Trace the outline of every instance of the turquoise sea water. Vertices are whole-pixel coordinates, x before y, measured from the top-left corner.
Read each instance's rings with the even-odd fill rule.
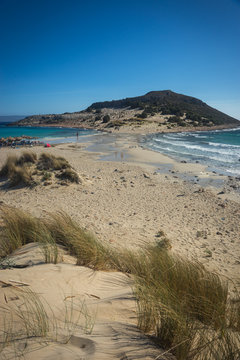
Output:
[[[178,160],[185,160],[188,162],[198,162],[207,165],[210,170],[229,175],[240,176],[240,127],[232,130],[221,130],[201,132],[193,132],[171,133],[148,135],[143,138],[142,145],[153,150],[163,153]],[[69,128],[58,128],[46,127],[42,128],[36,127],[10,127],[0,123],[0,137],[17,136],[25,135],[37,137],[40,141],[52,143],[75,142],[77,131],[79,134],[79,142],[87,140],[86,135],[90,135],[99,134],[99,132],[92,130]]]
[[[0,124],[0,137],[5,137],[13,136],[11,137],[21,136],[25,135],[28,136],[36,137],[38,140],[51,143],[64,142],[69,142],[76,141],[76,135],[78,131],[79,137],[89,135],[96,133],[96,131],[92,130],[83,129],[69,128],[64,128],[42,127],[44,128],[36,127],[9,127],[5,124]]]
[[[210,169],[223,174],[239,176],[240,174],[240,127],[236,129],[219,130],[202,132],[190,132],[158,134],[146,136],[143,140],[143,145],[146,147],[165,154],[179,160],[185,160],[188,162],[198,162],[207,165]]]

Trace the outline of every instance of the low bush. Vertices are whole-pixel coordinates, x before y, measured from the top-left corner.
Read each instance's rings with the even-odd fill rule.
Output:
[[[42,181],[45,181],[51,179],[52,175],[50,172],[45,171],[43,172]]]
[[[104,123],[108,123],[110,120],[110,116],[108,114],[104,116],[102,122]]]
[[[62,180],[66,180],[71,182],[74,183],[80,183],[80,179],[77,173],[73,169],[69,168],[62,170],[58,175],[57,173],[56,177]]]
[[[138,114],[138,116],[140,119],[144,119],[147,118],[148,114],[146,111],[144,111],[140,114]]]

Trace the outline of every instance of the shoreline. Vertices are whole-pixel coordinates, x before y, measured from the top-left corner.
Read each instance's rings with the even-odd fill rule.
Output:
[[[97,129],[93,127],[73,127],[65,124],[64,126],[56,126],[58,125],[47,126],[43,125],[39,126],[31,126],[37,128],[46,128],[71,129],[75,130],[79,129],[86,130],[94,130],[97,132],[97,135],[104,136],[104,134],[109,134],[123,136],[134,136],[142,138],[158,134],[173,133],[180,133],[193,132],[191,133],[200,132],[210,132],[219,130],[223,130],[230,131],[236,129],[240,129],[240,127],[231,125],[227,126],[224,125],[208,127],[188,127],[184,128],[165,129],[162,131],[153,131],[153,128],[151,128],[151,124],[147,126],[148,131],[143,130],[144,126],[138,129],[133,129],[130,127],[124,127],[117,130],[112,131],[112,130]],[[186,161],[191,164],[195,164],[195,162],[190,160],[182,159],[175,158],[168,154],[161,153],[154,149],[149,148],[143,145],[139,139],[138,142],[140,146],[144,148],[161,154],[171,159],[170,162],[173,160],[180,163]],[[66,143],[70,143],[74,142],[75,136],[70,136],[68,142],[68,138],[61,138],[61,142],[59,137],[59,139],[54,140],[53,137],[50,141],[49,139],[46,141],[54,145]],[[217,169],[209,169],[208,172],[212,173],[216,173],[221,176],[238,178],[240,176],[237,174],[228,174],[227,172],[223,173],[225,171],[215,168]],[[206,164],[202,164],[200,161],[200,165],[204,166],[205,169],[211,165]],[[89,137],[96,135],[96,134],[88,134]],[[80,140],[84,137],[87,135],[81,135]],[[21,125],[17,127],[22,127]],[[45,139],[41,138],[43,140]]]
[[[240,203],[240,189],[234,189],[234,185],[238,184],[238,176],[233,176],[220,174],[215,171],[208,170],[208,165],[187,161],[181,161],[168,155],[162,153],[150,148],[144,147],[141,143],[139,137],[135,134],[128,134],[127,137],[123,134],[112,134],[112,139],[111,141],[111,135],[104,134],[107,136],[108,140],[107,144],[97,145],[94,142],[89,144],[85,143],[84,148],[86,152],[94,152],[98,154],[98,161],[110,161],[124,162],[133,165],[138,165],[145,169],[166,175],[171,175],[183,181],[206,188],[209,188],[216,193],[222,192],[221,197],[225,199],[235,200]],[[106,137],[102,140],[106,142]]]
[[[124,133],[126,132],[107,132],[99,130],[94,134],[81,135],[76,141],[64,142],[57,142],[60,139],[49,141],[53,147],[60,146],[66,144],[71,145],[75,145],[82,142],[84,149],[88,152],[103,152],[99,155],[99,159],[105,161],[127,161],[128,163],[137,164],[146,168],[146,169],[153,168],[158,172],[164,173],[166,175],[169,173],[174,174],[183,180],[187,181],[206,187],[210,186],[217,191],[221,187],[224,191],[224,198],[234,199],[238,202],[240,202],[240,187],[237,192],[235,191],[231,191],[237,196],[229,196],[229,187],[226,192],[224,188],[227,183],[228,179],[232,180],[233,178],[238,180],[239,176],[235,175],[222,174],[222,173],[208,169],[209,165],[184,160],[180,160],[169,155],[144,146],[141,141],[145,136],[153,135],[155,134]],[[114,151],[110,148],[114,148],[114,145],[117,145]],[[237,184],[231,182],[232,187]],[[140,149],[142,150],[140,156],[139,153]],[[71,140],[75,138],[70,136]],[[24,146],[19,149],[24,149]],[[106,147],[104,143],[106,140]]]

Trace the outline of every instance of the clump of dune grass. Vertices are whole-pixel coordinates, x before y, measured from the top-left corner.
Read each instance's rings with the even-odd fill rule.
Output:
[[[218,275],[206,270],[201,264],[184,259],[170,253],[156,245],[146,249],[148,265],[144,267],[148,271],[142,276],[136,275],[136,294],[138,305],[138,324],[142,331],[153,334],[161,347],[171,350],[178,360],[193,359],[221,359],[220,343],[224,348],[231,347],[228,353],[236,352],[238,348],[239,334],[236,329],[240,316],[239,310],[234,308],[228,298],[228,285]],[[238,356],[233,357],[227,357],[223,359],[237,360]],[[219,358],[213,357],[214,352],[218,353]],[[235,320],[230,321],[230,315]]]
[[[14,155],[9,155],[6,160],[4,164],[0,170],[0,177],[8,177],[15,168],[17,163],[18,158]]]
[[[31,152],[27,151],[24,151],[17,160],[17,165],[22,165],[26,163],[32,163],[32,164],[36,163],[37,159],[37,157],[36,153]]]
[[[10,254],[15,250],[20,247],[31,242],[43,242],[46,236],[47,230],[42,221],[31,215],[23,211],[12,207],[1,207],[1,217],[3,224],[1,228],[0,253],[0,257],[6,256]]]
[[[19,158],[13,155],[8,156],[5,163],[2,167],[0,171],[0,177],[7,177],[9,180],[9,186],[13,187],[14,186],[20,185],[27,186],[34,186],[35,184],[34,180],[33,179],[31,171],[29,168],[28,163],[33,164],[36,160],[36,154],[29,152],[24,152]]]
[[[15,171],[16,167],[20,167],[27,163],[35,163],[37,159],[37,157],[35,153],[25,151],[18,157],[14,155],[9,155],[6,160],[0,171],[0,177],[6,177],[8,176]]]
[[[49,214],[48,218],[44,222],[51,234],[51,236],[55,239],[56,243],[65,246],[69,250],[71,254],[75,255],[77,259],[77,265],[87,266],[94,269],[100,270],[105,270],[110,268],[110,257],[111,259],[110,251],[107,247],[100,243],[92,234],[87,231],[83,229],[64,212],[58,212],[54,214]]]
[[[51,154],[47,153],[42,153],[39,158],[38,162],[37,167],[39,170],[60,170],[64,169],[71,168],[70,164],[68,162],[65,158],[61,157],[57,157]]]
[[[74,169],[69,168],[62,170],[58,175],[57,173],[56,177],[62,180],[65,180],[73,183],[77,183],[77,185],[80,181],[80,179],[77,173],[73,170]]]
[[[26,166],[20,166],[22,167],[16,166],[14,167],[13,167],[9,175],[9,186],[12,187],[19,185],[27,186],[31,187],[35,185],[37,185],[36,184],[33,179],[31,172]]]
[[[23,211],[10,207],[3,207],[1,210],[3,225],[1,233],[0,250],[0,256],[6,256],[21,246],[31,242],[39,242],[45,246],[46,251],[53,250],[53,255],[46,254],[45,259],[49,262],[49,257],[57,258],[54,256],[55,250],[55,244],[64,245],[72,255],[76,256],[78,265],[82,265],[97,269],[110,269],[111,260],[110,250],[103,245],[90,233],[82,228],[67,215],[63,212],[58,212],[54,214],[49,214],[45,219],[38,219]]]
[[[77,173],[73,170],[71,166],[65,158],[61,157],[57,157],[48,153],[42,153],[38,160],[36,153],[24,151],[19,157],[10,155],[0,170],[0,178],[8,178],[9,182],[8,183],[10,187],[20,185],[25,186],[32,187],[38,184],[42,181],[46,181],[45,185],[51,184],[46,182],[48,180],[53,176],[62,180],[66,183],[80,183],[80,179]],[[42,175],[42,178],[38,178]]]
[[[14,297],[14,301],[9,302],[5,294],[5,305],[0,306],[1,313],[0,332],[0,357],[3,359],[18,359],[22,358],[27,346],[27,340],[31,338],[31,342],[35,338],[40,344],[43,338],[47,339],[48,332],[50,328],[50,322],[42,300],[38,295],[29,288],[23,289],[15,289],[10,292],[11,296],[10,299]]]

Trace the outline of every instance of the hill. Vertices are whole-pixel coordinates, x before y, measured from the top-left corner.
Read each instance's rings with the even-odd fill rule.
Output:
[[[162,91],[152,91],[142,96],[94,103],[83,111],[71,113],[43,115],[38,115],[27,117],[14,124],[21,126],[31,125],[34,126],[71,126],[92,128],[99,129],[116,129],[130,127],[135,127],[149,126],[149,124],[154,124],[162,127],[161,131],[166,129],[175,129],[179,127],[195,128],[204,127],[234,127],[240,124],[238,120],[211,107],[202,101],[196,98],[176,93],[168,90]]]

